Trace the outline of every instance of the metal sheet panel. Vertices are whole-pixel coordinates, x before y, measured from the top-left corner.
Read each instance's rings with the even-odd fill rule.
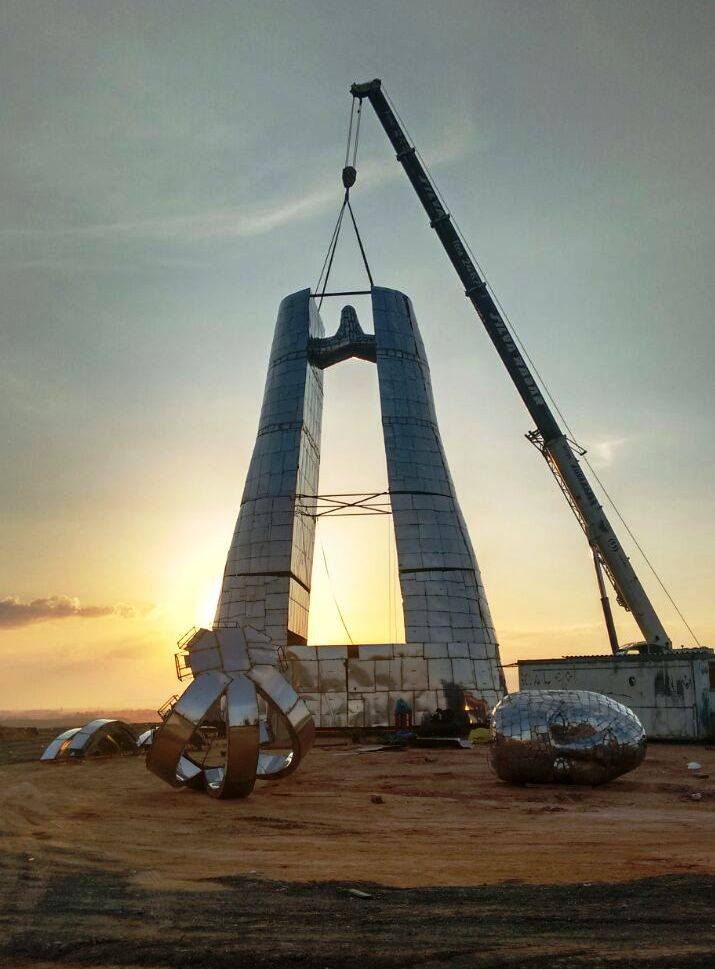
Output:
[[[375,661],[365,661],[350,659],[347,661],[348,667],[348,688],[349,692],[375,692]]]
[[[320,720],[321,727],[331,727],[338,728],[347,726],[348,702],[346,692],[340,693],[321,693],[320,698],[321,711]]]
[[[78,726],[64,731],[60,734],[47,746],[40,759],[42,761],[51,761],[56,759],[63,754],[73,737],[81,730]]]
[[[202,674],[190,684],[175,705],[172,712],[193,723],[195,726],[202,722],[212,704],[219,698],[229,681],[229,677],[220,671],[211,671]]]
[[[377,691],[385,691],[400,690],[402,686],[402,661],[399,659],[379,659],[375,661],[375,687]]]
[[[206,789],[211,796],[228,798],[248,796],[255,784],[259,750],[259,725],[257,697],[254,684],[243,675],[238,675],[228,685],[226,691],[226,755],[224,765],[205,769]]]
[[[427,660],[421,659],[403,659],[402,664],[402,687],[404,690],[417,691],[423,691],[429,688]]]
[[[326,693],[346,691],[346,668],[345,661],[336,659],[334,660],[321,660],[319,662],[319,678],[320,692]]]
[[[375,726],[373,727],[386,726],[389,724],[388,707],[388,693],[384,692],[378,693],[374,692],[363,695],[364,722],[366,726]]]

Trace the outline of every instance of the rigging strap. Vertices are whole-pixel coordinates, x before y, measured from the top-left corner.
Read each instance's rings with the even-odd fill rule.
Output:
[[[349,121],[344,167],[342,173],[342,180],[345,191],[341,206],[314,292],[320,294],[318,309],[322,306],[339,239],[346,207],[347,208],[359,248],[364,267],[372,290],[374,282],[357,222],[350,200],[350,190],[355,183],[357,175],[356,166],[360,127],[362,101],[354,97],[352,102]],[[355,120],[355,100],[358,100],[357,115]]]

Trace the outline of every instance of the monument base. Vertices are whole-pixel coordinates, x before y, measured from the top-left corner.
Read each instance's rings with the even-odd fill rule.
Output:
[[[427,714],[433,714],[438,709],[462,710],[479,708],[481,700],[490,711],[503,695],[503,687],[494,671],[495,659],[488,651],[497,649],[492,643],[375,644],[343,646],[289,646],[284,648],[284,674],[308,707],[318,727],[395,727],[395,706],[400,699],[408,705],[415,725]]]

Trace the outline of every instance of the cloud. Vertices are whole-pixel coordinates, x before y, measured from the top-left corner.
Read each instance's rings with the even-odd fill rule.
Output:
[[[307,186],[290,197],[259,208],[248,207],[211,209],[189,214],[177,214],[153,218],[90,224],[54,229],[0,229],[0,236],[46,239],[56,238],[86,240],[108,243],[126,241],[158,242],[165,241],[185,243],[218,239],[255,237],[338,208],[342,193],[337,170],[311,186]],[[429,148],[425,153],[431,166],[435,167],[461,160],[476,149],[471,124],[463,118],[455,118],[445,129],[440,143]],[[406,179],[401,167],[389,152],[358,161],[358,187],[368,191],[394,181]],[[56,265],[58,256],[54,253],[49,256],[49,263]]]
[[[598,468],[605,468],[613,465],[618,458],[625,445],[629,443],[629,438],[625,437],[618,438],[605,438],[595,442],[590,443],[588,450],[589,459],[594,466]]]
[[[0,628],[17,628],[45,621],[69,618],[99,618],[112,615],[128,619],[146,616],[152,610],[151,606],[138,607],[133,605],[121,603],[113,605],[96,605],[82,606],[78,599],[62,595],[32,600],[28,603],[22,603],[18,597],[10,596],[0,599]]]

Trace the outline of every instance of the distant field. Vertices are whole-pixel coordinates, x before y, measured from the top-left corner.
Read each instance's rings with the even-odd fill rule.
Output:
[[[0,726],[0,765],[13,764],[37,760],[46,746],[61,730],[57,728],[41,728],[33,727],[29,728]]]
[[[33,726],[20,726],[0,724],[0,766],[37,761],[48,744],[60,733],[72,726],[80,726],[88,722],[88,718],[73,720],[65,724],[41,727]],[[137,733],[155,724],[153,722],[131,724]]]
[[[61,709],[0,710],[0,727],[30,727],[63,729],[68,725],[77,726],[101,717],[120,719],[131,723],[158,722],[158,716],[155,709],[143,708],[95,709],[83,710]]]

